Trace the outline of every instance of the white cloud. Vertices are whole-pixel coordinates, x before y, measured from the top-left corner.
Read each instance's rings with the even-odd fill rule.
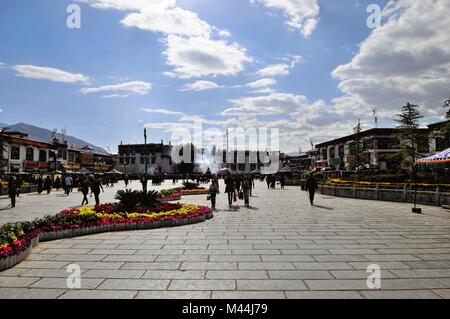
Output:
[[[207,76],[232,76],[244,70],[244,63],[253,61],[247,55],[245,48],[236,43],[230,43],[224,40],[217,40],[213,38],[213,29],[222,39],[230,36],[229,31],[217,28],[200,19],[196,13],[180,8],[175,0],[80,0],[89,4],[93,7],[103,9],[114,9],[128,12],[121,22],[125,27],[133,27],[154,32],[162,33],[165,38],[166,49],[163,53],[166,57],[166,64],[172,66],[174,70],[163,74],[172,77],[177,77],[185,79]]]
[[[105,98],[126,98],[130,96],[126,94],[109,94],[107,95],[103,95],[100,97]]]
[[[282,59],[288,62],[287,63],[283,63],[273,64],[267,66],[257,71],[257,74],[262,77],[266,77],[283,76],[289,75],[291,70],[292,69],[298,64],[301,62],[302,58],[301,56],[295,55],[289,55],[286,57]]]
[[[139,81],[133,81],[117,84],[108,85],[97,87],[89,87],[80,89],[80,93],[86,94],[102,92],[125,92],[130,93],[134,95],[138,95],[142,96],[148,93],[152,89],[152,84],[147,82]],[[106,95],[103,97],[125,97],[115,94],[117,95]]]
[[[220,86],[214,82],[210,81],[196,81],[196,82],[185,85],[181,91],[198,91],[214,89],[222,87]]]
[[[443,115],[442,104],[450,93],[450,33],[444,30],[450,30],[450,20],[448,16],[450,9],[450,1],[427,1],[395,0],[388,3],[383,12],[387,22],[381,27],[373,31],[371,35],[360,45],[359,51],[348,64],[341,65],[334,70],[332,74],[335,78],[340,80],[339,89],[345,94],[334,100],[337,111],[343,114],[353,114],[370,116],[373,108],[377,109],[380,117],[391,118],[394,114],[399,112],[401,106],[409,102],[421,105],[423,113],[430,117]]]
[[[4,69],[6,65],[5,63],[0,62],[0,70]]]
[[[180,116],[184,115],[184,113],[161,108],[144,108],[141,110],[147,113],[151,113],[169,115],[173,115]]]
[[[258,89],[256,88],[264,88],[275,85],[278,82],[274,79],[270,78],[265,78],[246,84],[247,87]]]
[[[246,49],[236,43],[230,44],[223,40],[214,40],[203,37],[194,37],[186,38],[173,35],[169,35],[166,42],[167,47],[163,54],[166,55],[166,63],[174,67],[173,74],[180,78],[187,79],[195,77],[212,76],[233,76],[244,70],[244,63],[253,61],[247,56]]]
[[[250,0],[251,4],[261,3],[268,8],[282,10],[287,19],[286,24],[290,29],[299,31],[305,38],[310,37],[317,25],[320,8],[317,0]]]
[[[62,70],[49,67],[44,67],[29,65],[16,65],[12,68],[17,72],[16,76],[32,79],[41,79],[48,80],[56,82],[71,83],[79,83],[77,82],[86,83],[89,81],[89,78],[81,74],[76,74],[67,72]]]

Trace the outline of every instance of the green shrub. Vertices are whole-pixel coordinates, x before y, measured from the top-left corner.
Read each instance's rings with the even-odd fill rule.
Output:
[[[120,205],[124,210],[129,212],[134,211],[137,205],[140,201],[140,196],[138,191],[129,189],[125,189],[127,190],[119,190],[116,194],[114,199],[118,200]]]

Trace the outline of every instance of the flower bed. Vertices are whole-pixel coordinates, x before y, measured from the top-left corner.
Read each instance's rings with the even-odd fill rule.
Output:
[[[139,205],[131,212],[123,211],[121,204],[106,204],[65,210],[53,216],[49,216],[30,222],[14,223],[3,225],[0,229],[0,271],[12,267],[27,257],[31,251],[32,245],[38,242],[112,231],[134,230],[178,226],[201,222],[213,216],[212,210],[208,207],[203,206],[162,203],[156,208],[145,208]]]
[[[181,200],[182,193],[177,190],[173,189],[169,190],[162,190],[160,193],[159,201],[161,202],[165,202],[176,201]]]
[[[192,189],[185,188],[181,187],[182,188],[176,188],[167,190],[163,190],[162,189],[161,194],[171,194],[169,193],[175,194],[179,194],[180,196],[193,195],[202,195],[209,194],[209,189],[201,187],[196,188]]]

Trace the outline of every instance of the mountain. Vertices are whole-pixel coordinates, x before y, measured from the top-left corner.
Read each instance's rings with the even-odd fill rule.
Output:
[[[47,129],[31,125],[24,123],[18,123],[13,125],[9,125],[0,123],[0,127],[8,127],[8,131],[17,131],[27,133],[29,138],[35,140],[43,142],[51,143],[52,141],[51,134],[52,136],[52,131]],[[106,150],[102,148],[82,140],[72,136],[66,135],[65,138],[70,147],[72,144],[76,148],[80,148],[84,146],[88,145],[96,152],[103,154],[109,154]],[[57,138],[61,140],[61,134],[57,133]]]

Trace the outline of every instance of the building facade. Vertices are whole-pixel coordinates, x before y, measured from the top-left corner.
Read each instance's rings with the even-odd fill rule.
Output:
[[[151,174],[160,173],[174,173],[174,167],[171,156],[172,148],[171,144],[165,146],[162,140],[160,144],[122,144],[118,146],[118,162],[116,166],[116,169],[127,174],[141,174],[145,173],[146,166],[147,164],[147,173]]]

